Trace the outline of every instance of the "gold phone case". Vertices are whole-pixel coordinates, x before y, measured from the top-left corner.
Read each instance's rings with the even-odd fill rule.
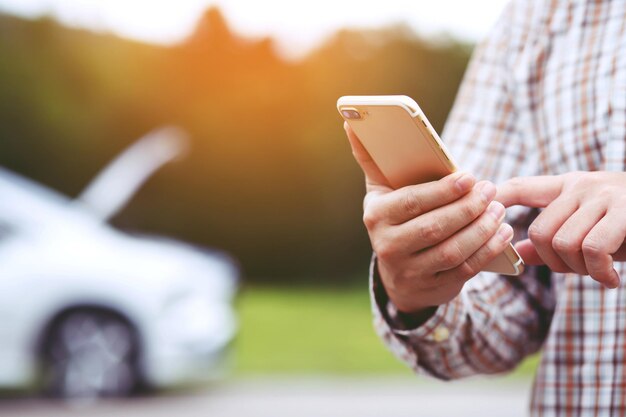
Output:
[[[456,166],[441,140],[415,101],[406,96],[344,96],[337,101],[337,108],[342,116],[349,124],[391,185],[395,188],[438,180],[456,171]],[[523,272],[524,263],[512,244],[484,269],[488,271],[506,275],[519,275]],[[344,117],[343,111],[358,112],[358,119]]]

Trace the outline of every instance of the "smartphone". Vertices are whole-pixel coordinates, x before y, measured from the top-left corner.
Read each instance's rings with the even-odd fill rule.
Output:
[[[344,96],[337,101],[337,110],[350,126],[392,187],[397,188],[438,180],[456,171],[457,167],[452,157],[446,149],[442,141],[415,101],[408,96]],[[483,270],[506,275],[521,275],[524,267],[523,261],[513,246],[509,246]]]

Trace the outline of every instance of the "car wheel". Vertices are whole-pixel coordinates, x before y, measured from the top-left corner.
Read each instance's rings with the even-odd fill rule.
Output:
[[[106,397],[121,397],[128,396],[136,390],[140,381],[138,362],[139,348],[136,334],[129,324],[118,316],[111,313],[94,310],[78,310],[64,315],[53,324],[44,342],[44,389],[53,396],[68,399],[94,399]]]

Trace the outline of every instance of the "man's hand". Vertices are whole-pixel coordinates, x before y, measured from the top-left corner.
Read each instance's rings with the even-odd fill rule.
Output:
[[[503,205],[493,200],[496,194],[496,187],[490,182],[477,182],[470,174],[456,173],[437,181],[393,190],[372,159],[350,128],[344,124],[355,157],[365,174],[367,191],[364,201],[364,221],[374,250],[377,255],[380,277],[392,302],[403,313],[418,315],[432,307],[448,302],[458,294],[466,281],[474,276],[502,252],[512,239],[513,231],[510,226],[502,223],[505,212]]]
[[[530,207],[545,208],[528,229],[529,239],[520,242],[515,246],[524,260],[530,264],[547,264],[554,272],[573,272],[583,275],[588,275],[612,289],[619,285],[620,278],[613,266],[613,261],[626,261],[626,247],[624,243],[626,236],[626,172],[574,172],[562,175],[554,176],[523,177],[511,179],[499,187],[496,199],[507,207],[514,205],[522,205]]]

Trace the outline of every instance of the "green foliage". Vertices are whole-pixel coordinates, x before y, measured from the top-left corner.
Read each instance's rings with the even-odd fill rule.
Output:
[[[161,233],[229,250],[241,261],[248,276],[267,281],[321,278],[328,283],[352,273],[368,263],[369,245],[361,223],[362,176],[349,151],[334,101],[342,94],[409,94],[418,100],[437,129],[442,127],[467,62],[471,48],[453,41],[426,42],[402,26],[375,31],[339,33],[318,50],[299,62],[288,62],[275,53],[271,40],[246,40],[232,33],[218,10],[212,9],[201,19],[194,34],[183,43],[169,47],[150,46],[106,35],[65,28],[50,20],[26,21],[6,16],[0,18],[0,164],[75,196],[104,164],[141,134],[162,124],[176,123],[193,134],[192,153],[186,160],[164,169],[141,191],[130,206],[113,221],[122,228]]]

